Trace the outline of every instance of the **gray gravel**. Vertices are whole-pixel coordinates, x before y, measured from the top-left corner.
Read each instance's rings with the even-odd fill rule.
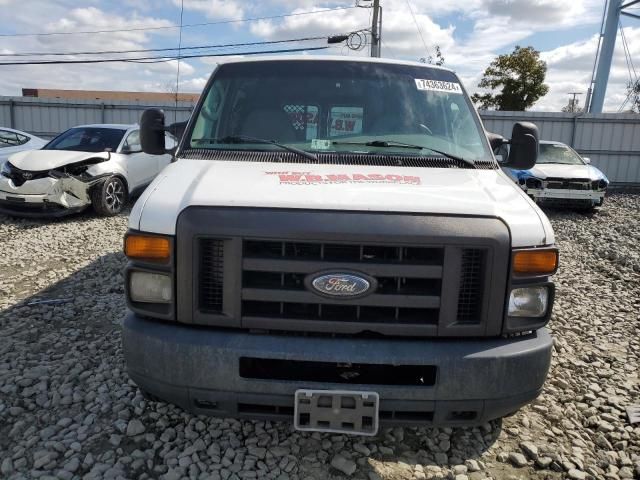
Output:
[[[628,404],[640,402],[640,380],[638,376],[640,303],[640,195],[611,196],[597,214],[549,212],[561,251],[562,266],[557,277],[558,294],[552,323],[556,344],[552,369],[542,397],[510,418],[474,429],[389,429],[374,439],[294,432],[289,424],[195,417],[165,403],[147,402],[126,375],[120,347],[120,321],[124,311],[121,243],[127,225],[126,215],[108,219],[82,216],[60,221],[20,221],[0,216],[0,441],[0,478],[80,479],[114,478],[309,479],[313,478],[402,479],[448,478],[457,480],[537,478],[608,479],[640,478],[640,425],[630,426],[624,410]]]

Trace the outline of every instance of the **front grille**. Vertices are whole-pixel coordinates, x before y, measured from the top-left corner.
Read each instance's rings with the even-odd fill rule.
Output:
[[[444,249],[440,247],[397,247],[378,245],[246,240],[243,244],[242,316],[264,318],[372,323],[428,324],[434,325],[438,323]],[[376,291],[366,297],[352,300],[344,299],[327,299],[310,292],[305,286],[305,277],[310,274],[332,269],[365,273],[375,278],[378,284]]]
[[[200,239],[200,251],[199,278],[198,282],[199,292],[199,310],[210,313],[218,313],[222,312],[223,304],[224,244],[222,240],[216,239]]]
[[[546,188],[553,189],[559,189],[582,190],[592,190],[592,183],[590,179],[575,179],[553,178],[547,178],[545,181]]]
[[[382,336],[407,337],[466,337],[499,335],[502,328],[510,253],[509,232],[501,221],[487,218],[346,212],[253,208],[189,207],[178,218],[177,272],[176,315],[180,322],[197,325],[241,329],[255,334],[357,337],[376,338]],[[351,289],[352,295],[336,296],[321,286],[339,285]],[[340,275],[356,275],[354,283],[340,283]],[[331,274],[337,275],[338,283],[331,284]]]
[[[45,178],[49,176],[49,170],[41,171],[30,171],[19,169],[9,162],[6,162],[6,167],[7,171],[3,172],[3,176],[5,176],[13,181],[14,185],[18,187],[23,185],[26,181],[38,179]]]

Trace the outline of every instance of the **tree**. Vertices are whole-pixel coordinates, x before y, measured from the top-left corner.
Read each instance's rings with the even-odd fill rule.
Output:
[[[433,56],[424,57],[420,58],[420,62],[425,63],[441,66],[445,64],[445,59],[443,56],[439,45],[435,45],[435,55]]]
[[[547,69],[546,63],[540,59],[540,53],[532,47],[524,47],[516,46],[512,53],[500,55],[493,61],[485,71],[478,88],[494,90],[500,89],[500,93],[473,94],[472,99],[482,109],[496,108],[498,110],[523,111],[534,105],[536,101],[548,93],[549,87],[544,82]]]

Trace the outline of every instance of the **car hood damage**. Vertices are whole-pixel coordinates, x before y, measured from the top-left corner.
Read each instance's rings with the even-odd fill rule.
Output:
[[[0,177],[0,200],[9,200],[29,203],[34,202],[46,204],[54,204],[71,209],[80,209],[91,204],[90,189],[110,174],[90,175],[86,172],[88,167],[110,160],[111,154],[107,152],[96,153],[46,150],[21,152],[11,156],[6,164]]]
[[[66,166],[77,164],[89,160],[95,160],[95,163],[109,160],[110,156],[110,152],[85,152],[58,150],[34,150],[16,153],[8,158],[9,163],[21,170],[33,172],[44,172]]]
[[[605,175],[595,167],[588,165],[547,164],[538,164],[531,169],[527,170],[512,170],[518,179],[533,177],[542,180],[549,178],[578,179],[582,179],[594,181],[601,180],[609,181]]]

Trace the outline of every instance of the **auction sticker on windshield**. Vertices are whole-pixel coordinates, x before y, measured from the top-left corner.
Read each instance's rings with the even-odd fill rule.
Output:
[[[424,79],[415,79],[417,89],[424,91],[432,91],[441,92],[462,94],[461,86],[457,83],[444,81]]]

